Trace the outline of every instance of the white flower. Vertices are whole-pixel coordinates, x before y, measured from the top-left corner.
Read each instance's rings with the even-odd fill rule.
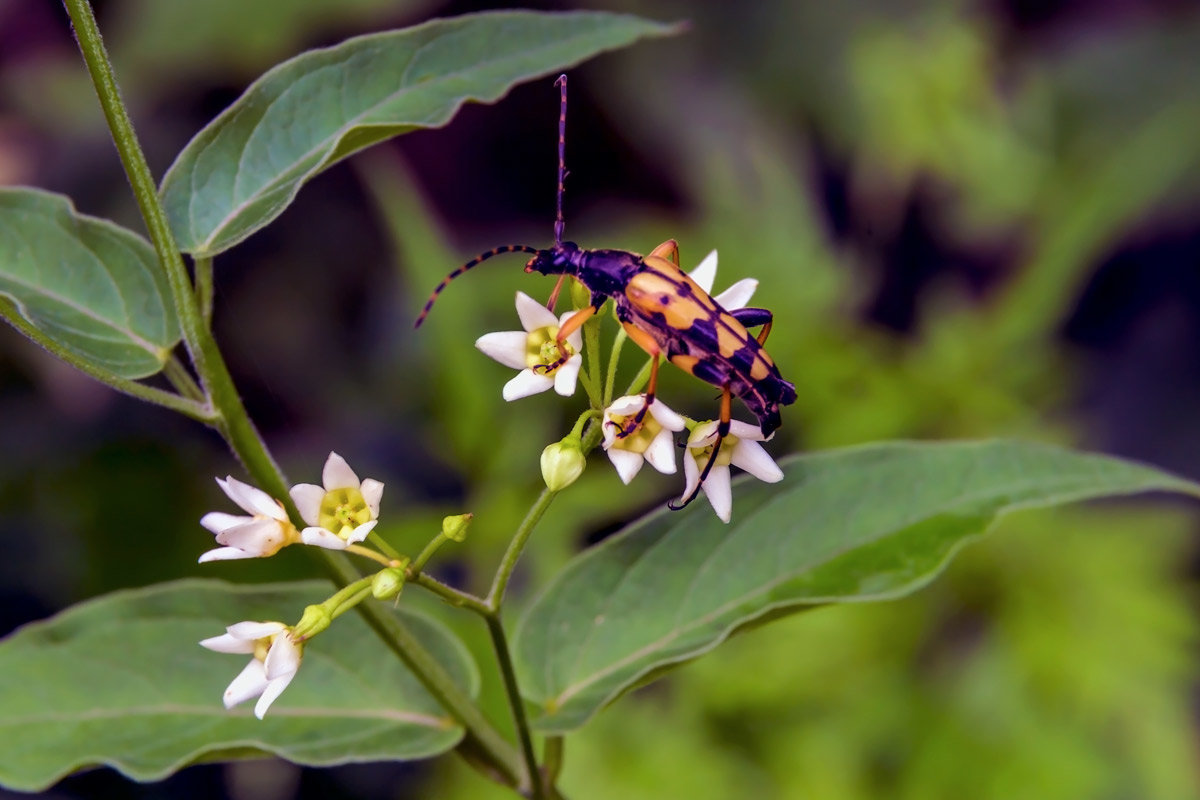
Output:
[[[523,292],[516,292],[516,309],[524,330],[488,333],[476,340],[476,347],[493,359],[520,372],[504,386],[502,394],[506,402],[542,392],[552,388],[561,396],[570,396],[574,393],[582,361],[582,334],[578,329],[567,337],[565,344],[570,358],[550,372],[533,371],[535,367],[556,362],[560,356],[555,340],[560,327],[576,312],[566,312],[560,318]]]
[[[323,487],[310,484],[300,484],[293,487],[290,493],[303,520],[309,525],[299,535],[305,544],[340,550],[363,540],[376,525],[384,484],[374,479],[360,480],[344,459],[335,452],[330,452],[323,469]]]
[[[745,307],[757,289],[758,281],[749,277],[736,282],[722,293],[713,297],[718,304],[728,311],[739,309]],[[716,276],[718,255],[717,251],[713,249],[688,276],[710,295]]]
[[[218,543],[225,546],[208,551],[201,555],[199,562],[272,556],[283,547],[299,540],[296,529],[290,522],[282,504],[259,489],[228,476],[224,480],[217,478],[217,482],[228,497],[251,516],[239,516],[221,512],[210,512],[201,518],[201,525],[213,533]]]
[[[290,628],[280,622],[263,622],[245,621],[226,627],[226,634],[201,641],[201,645],[216,652],[253,655],[252,659],[224,691],[223,700],[226,710],[254,697],[259,698],[253,713],[261,720],[270,706],[291,682],[301,664],[302,646],[292,640]]]
[[[657,399],[651,404],[638,429],[626,437],[618,438],[619,434],[644,405],[645,394],[618,398],[603,413],[603,446],[623,482],[627,485],[640,470],[644,461],[649,463],[662,474],[674,474],[676,470],[672,432],[683,430],[686,426],[685,420]]]
[[[730,464],[737,466],[765,482],[773,483],[781,480],[784,474],[759,442],[765,440],[758,426],[733,419],[729,433],[722,442],[720,452],[702,487],[705,494],[718,517],[727,524],[730,520],[732,499],[730,481]],[[696,488],[701,473],[711,454],[717,435],[718,421],[711,421],[697,426],[689,437],[684,463],[686,482],[683,497],[689,497]]]

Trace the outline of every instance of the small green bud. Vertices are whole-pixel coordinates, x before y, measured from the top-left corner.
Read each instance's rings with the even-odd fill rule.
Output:
[[[591,292],[580,280],[570,279],[570,296],[573,308],[578,310],[591,306]]]
[[[332,616],[329,610],[322,603],[306,606],[300,621],[292,629],[292,636],[294,641],[301,642],[309,639],[328,628],[332,621]]]
[[[399,596],[404,586],[406,577],[404,569],[400,567],[388,567],[373,575],[371,586],[372,596],[380,600],[386,600]]]
[[[460,515],[448,516],[443,519],[442,528],[442,535],[446,538],[456,542],[461,542],[465,541],[468,527],[473,516],[470,512]]]
[[[546,447],[542,452],[540,462],[542,474],[547,487],[552,491],[560,491],[575,482],[581,475],[586,465],[586,460],[582,452],[580,440],[577,435],[569,435],[563,439]]]

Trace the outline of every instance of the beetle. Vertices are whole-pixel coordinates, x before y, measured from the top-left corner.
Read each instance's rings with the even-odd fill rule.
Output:
[[[678,244],[672,238],[645,255],[617,249],[583,249],[573,242],[563,240],[564,224],[562,209],[565,173],[566,75],[561,75],[554,84],[560,88],[557,196],[553,246],[543,249],[517,244],[501,246],[481,254],[453,271],[435,288],[413,325],[419,328],[440,294],[452,280],[487,260],[506,253],[530,254],[524,272],[560,276],[547,305],[553,306],[565,277],[572,276],[591,292],[590,304],[566,319],[555,336],[559,359],[533,368],[541,373],[553,372],[570,357],[565,340],[612,299],[617,318],[630,338],[651,357],[651,370],[643,404],[637,413],[618,428],[618,439],[636,432],[654,401],[661,357],[722,391],[717,438],[693,491],[680,501],[667,504],[675,510],[684,507],[695,498],[716,461],[721,445],[730,432],[732,397],[737,396],[757,419],[764,437],[771,435],[781,424],[780,407],[794,402],[797,397],[794,385],[785,380],[764,346],[773,324],[772,312],[759,308],[723,309],[705,290],[680,269]],[[747,328],[762,326],[758,336],[751,335]]]

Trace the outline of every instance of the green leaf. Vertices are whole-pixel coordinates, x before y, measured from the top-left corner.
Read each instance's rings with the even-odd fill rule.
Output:
[[[137,780],[157,780],[194,761],[275,754],[299,764],[326,765],[355,761],[412,759],[432,756],[454,747],[463,733],[357,614],[346,614],[306,645],[299,673],[261,722],[253,716],[253,701],[226,711],[221,699],[225,688],[249,658],[212,652],[196,644],[240,620],[278,620],[294,624],[307,604],[323,601],[332,591],[329,582],[309,582],[250,587],[205,580],[190,580],[112,594],[78,605],[48,620],[22,627],[0,644],[0,785],[24,791],[40,790],[74,770],[103,763]],[[399,615],[459,683],[476,694],[479,677],[466,649],[447,629],[429,618],[401,610]]]
[[[34,188],[0,188],[0,313],[24,333],[46,345],[58,345],[84,361],[118,376],[133,379],[158,373],[181,336],[168,287],[151,245],[142,237],[109,221],[77,213],[69,198]]]
[[[557,72],[604,51],[626,46],[642,37],[668,35],[679,28],[624,15],[597,12],[547,13],[511,11],[483,13],[433,21],[412,28],[357,37],[331,48],[305,53],[271,69],[189,143],[163,180],[161,195],[180,248],[200,256],[212,256],[238,243],[277,217],[292,201],[302,184],[330,165],[363,148],[414,129],[445,125],[464,102],[494,102],[519,83]]]
[[[533,723],[542,731],[560,733],[577,728],[619,694],[714,647],[739,629],[817,604],[892,599],[928,584],[963,543],[984,533],[1000,515],[1014,510],[1158,489],[1200,496],[1200,486],[1145,466],[1023,441],[877,444],[802,456],[785,461],[782,483],[738,482],[733,524],[721,524],[701,500],[681,513],[656,512],[576,558],[533,604],[519,624],[514,643],[516,668],[523,693],[536,707]]]

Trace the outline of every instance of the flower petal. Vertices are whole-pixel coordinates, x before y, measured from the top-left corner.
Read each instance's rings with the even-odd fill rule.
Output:
[[[252,514],[268,516],[277,519],[286,519],[286,514],[278,502],[265,492],[257,488],[228,476],[223,480],[218,477],[217,482],[223,490],[239,507]]]
[[[582,363],[582,357],[578,353],[570,358],[560,367],[556,370],[553,379],[554,388],[556,393],[565,397],[573,395],[575,391],[578,377]]]
[[[729,523],[731,516],[732,497],[731,490],[730,470],[727,466],[719,465],[714,465],[703,485],[702,489],[717,516],[725,523]]]
[[[202,517],[200,524],[209,531],[215,534],[219,534],[226,530],[246,523],[254,519],[253,517],[235,515],[222,512],[209,512]]]
[[[765,482],[772,483],[782,480],[784,474],[762,445],[754,441],[740,440],[731,455],[731,463],[741,468],[755,477]]]
[[[578,328],[568,336],[566,340],[577,354],[583,348],[582,332],[582,328]],[[576,311],[571,311],[563,314],[557,321],[557,325],[560,329],[566,322],[566,321],[577,313]]]
[[[666,406],[666,405],[656,398],[650,407],[649,412],[664,428],[670,431],[680,431],[685,429],[686,425],[684,418]]]
[[[223,695],[224,708],[229,709],[249,699],[260,696],[268,686],[265,668],[262,662],[256,659],[252,659],[227,687]]]
[[[202,646],[216,652],[232,654],[246,654],[253,653],[256,645],[254,639],[242,639],[226,633],[219,636],[207,638],[198,643]]]
[[[215,561],[246,559],[260,557],[257,555],[240,549],[235,547],[222,547],[204,552],[198,559],[198,563],[205,563]]]
[[[738,420],[731,420],[730,434],[740,440],[756,442],[764,440],[761,429],[758,425],[753,424]]]
[[[674,474],[677,470],[675,459],[675,450],[673,438],[669,430],[663,430],[658,433],[651,442],[644,454],[644,459],[662,474]]]
[[[344,550],[347,544],[347,542],[326,529],[318,527],[307,527],[301,533],[301,540],[304,544],[321,547],[333,550]]]
[[[689,449],[701,450],[715,443],[719,422],[715,419],[696,426],[689,436],[687,444]]]
[[[380,503],[384,488],[384,484],[378,480],[372,479],[366,479],[362,481],[360,489],[361,493],[371,512],[372,518],[378,517]]]
[[[729,311],[745,308],[758,287],[758,280],[746,278],[736,282],[714,298],[719,305]]]
[[[287,543],[283,528],[276,520],[257,518],[243,525],[235,526],[217,535],[216,540],[219,544],[234,547],[256,556],[266,556],[273,555]]]
[[[318,525],[320,516],[320,508],[326,492],[323,487],[311,484],[299,484],[292,487],[289,493],[297,507],[303,521],[310,525]]]
[[[683,461],[685,480],[685,486],[681,496],[681,500],[690,496],[697,487],[701,468],[696,459],[691,452],[686,452],[683,457]]]
[[[519,370],[526,368],[526,349],[528,340],[527,333],[523,331],[506,331],[487,333],[476,340],[475,345],[481,352],[505,366]]]
[[[625,416],[640,410],[644,402],[644,395],[627,395],[614,400],[605,411],[605,417],[616,416]]]
[[[331,452],[328,457],[323,468],[322,479],[325,490],[330,491],[343,488],[359,488],[360,484],[359,478],[344,459],[335,452]]]
[[[641,469],[644,460],[641,455],[624,449],[614,448],[607,451],[610,459],[623,483],[629,484]]]
[[[503,398],[507,401],[511,401],[543,392],[554,386],[554,379],[548,376],[536,374],[530,369],[524,369],[513,378],[506,383],[502,391]]]
[[[259,720],[263,719],[269,708],[288,686],[296,673],[293,672],[268,682],[255,706],[254,713]]]
[[[243,621],[227,627],[227,633],[237,638],[253,641],[273,636],[287,630],[287,626],[281,622],[273,621]]]
[[[378,520],[371,520],[354,528],[345,540],[346,545],[353,544],[363,541],[371,531],[378,524]]]
[[[559,323],[557,317],[543,305],[523,292],[517,291],[516,296],[516,310],[526,332],[530,332],[543,327],[557,327]]]
[[[300,664],[302,651],[288,634],[280,634],[274,638],[268,651],[264,664],[268,680],[274,681],[282,677],[294,674],[298,669]]]
[[[696,268],[689,273],[689,277],[703,289],[707,293],[711,294],[715,279],[718,259],[716,250],[713,250],[706,256]]]

